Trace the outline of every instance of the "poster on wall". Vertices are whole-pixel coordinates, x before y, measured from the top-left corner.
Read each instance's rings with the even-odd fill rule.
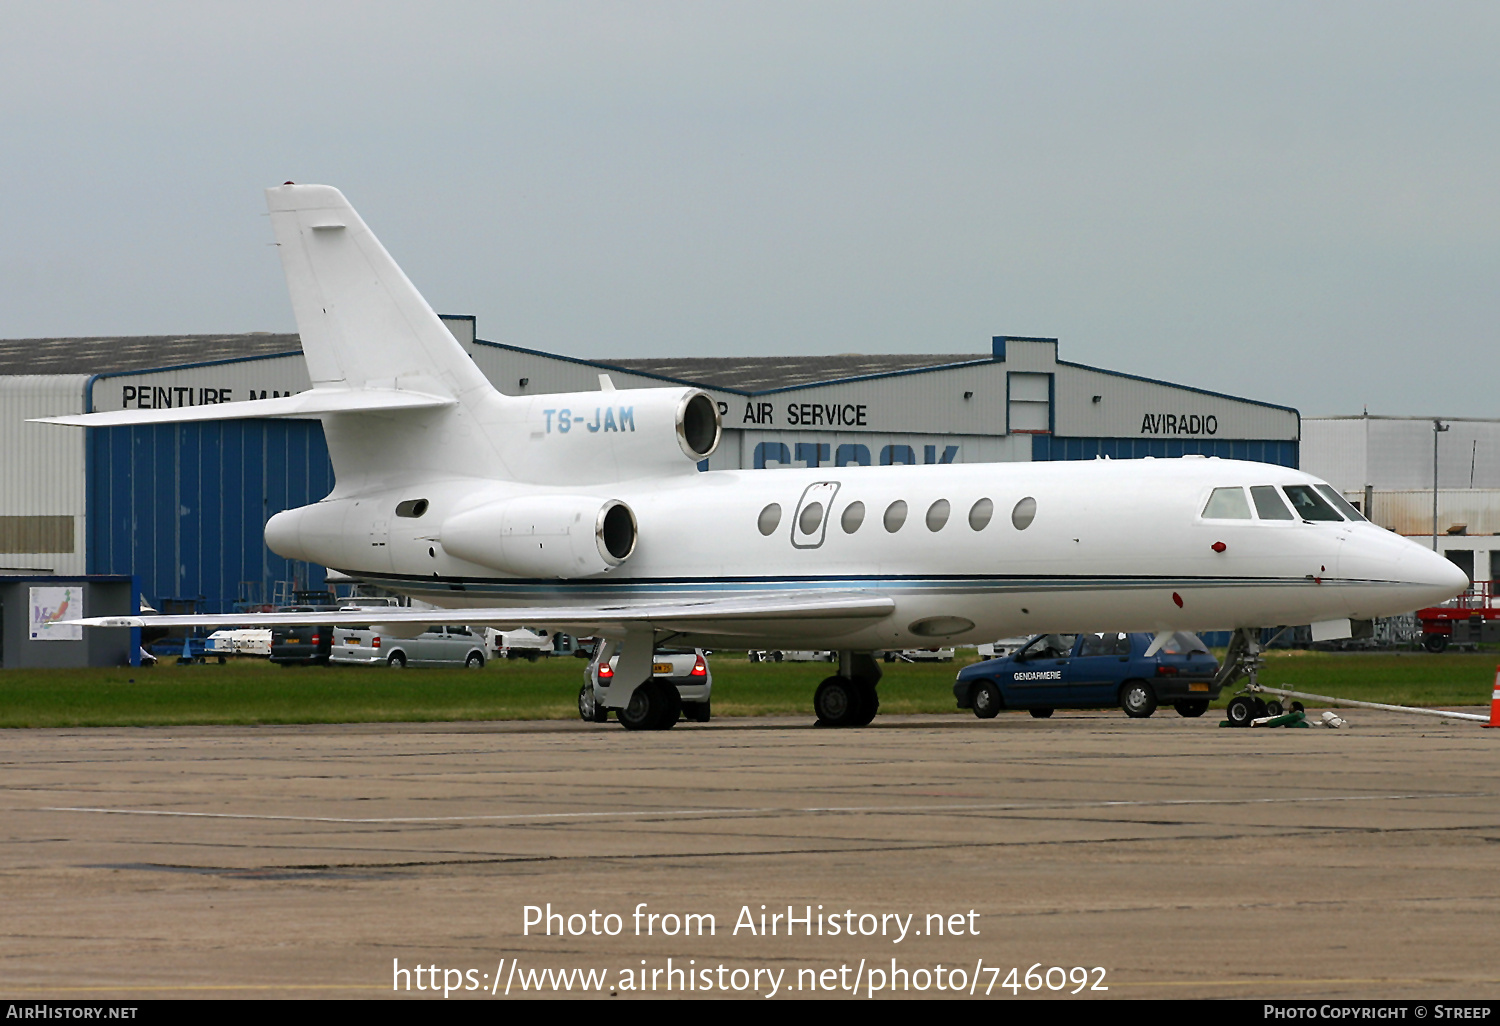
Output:
[[[84,617],[82,585],[66,587],[30,587],[30,623],[29,638],[34,641],[82,641],[83,629],[80,625],[63,625],[59,621]]]

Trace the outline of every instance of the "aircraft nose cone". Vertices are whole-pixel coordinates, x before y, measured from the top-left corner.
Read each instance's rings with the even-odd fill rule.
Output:
[[[1431,587],[1432,593],[1431,602],[1435,603],[1445,601],[1461,593],[1470,586],[1469,578],[1462,569],[1442,555],[1425,549],[1416,549],[1404,561],[1409,575],[1408,579],[1425,589]]]

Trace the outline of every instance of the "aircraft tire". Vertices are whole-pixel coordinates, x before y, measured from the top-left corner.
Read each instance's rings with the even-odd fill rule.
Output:
[[[879,707],[879,699],[876,685],[870,682],[856,681],[854,685],[856,693],[859,698],[859,709],[857,715],[852,718],[847,725],[860,727],[869,725],[878,713]]]
[[[1003,697],[997,685],[993,681],[985,680],[979,682],[974,688],[971,694],[971,708],[977,718],[984,719],[994,718],[1003,707]]]
[[[1242,695],[1231,700],[1226,709],[1226,720],[1231,727],[1248,727],[1251,721],[1257,716],[1254,699],[1249,696]]]
[[[663,718],[665,699],[660,686],[653,680],[649,680],[635,688],[628,704],[616,713],[621,726],[630,731],[662,729],[657,723]]]
[[[814,695],[814,708],[819,726],[843,727],[852,725],[862,712],[862,703],[860,693],[854,682],[839,676],[832,676],[822,681]]]
[[[669,730],[676,726],[683,713],[683,704],[676,686],[653,680],[651,684],[659,694],[659,714],[651,729],[660,730]]]

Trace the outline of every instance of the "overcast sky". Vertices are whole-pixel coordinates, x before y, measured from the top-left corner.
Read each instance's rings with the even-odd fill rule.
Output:
[[[288,179],[338,185],[440,312],[477,314],[480,337],[581,357],[987,351],[993,334],[1059,337],[1061,358],[1297,407],[1303,412],[1500,416],[1500,3],[1116,3],[542,3],[0,2],[0,337],[295,330],[260,190]]]

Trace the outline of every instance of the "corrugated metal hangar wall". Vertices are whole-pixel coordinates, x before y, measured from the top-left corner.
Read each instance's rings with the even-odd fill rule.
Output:
[[[271,601],[292,588],[323,589],[324,568],[284,560],[264,547],[262,526],[274,512],[319,501],[335,481],[318,421],[236,421],[87,431],[23,423],[27,418],[74,412],[200,405],[300,392],[311,386],[295,335],[259,335],[187,338],[0,341],[0,445],[9,466],[0,499],[0,571],[138,575],[144,596],[159,608],[171,600],[197,601],[209,613]],[[596,390],[603,372],[620,388],[687,383],[705,388],[718,401],[726,428],[724,442],[709,462],[712,469],[1157,457],[1199,454],[1298,465],[1299,418],[1296,410],[1056,360],[1057,340],[996,337],[990,354],[586,361],[476,340],[473,317],[447,317],[454,334],[498,389],[511,395]],[[56,551],[34,552],[36,537],[64,539]]]

